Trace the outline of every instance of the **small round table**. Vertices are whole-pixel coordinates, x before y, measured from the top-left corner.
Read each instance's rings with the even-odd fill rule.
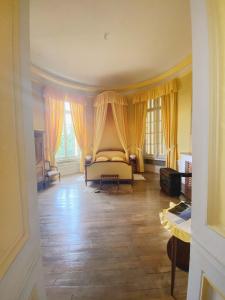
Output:
[[[170,208],[163,210],[160,214],[160,219],[161,223],[172,235],[167,244],[167,252],[168,256],[171,261],[171,296],[173,296],[174,287],[175,283],[175,277],[176,267],[186,272],[190,271],[189,270],[190,249],[191,235],[191,219],[185,221],[180,218],[174,214],[170,213],[168,210],[176,205],[174,203],[170,203]]]

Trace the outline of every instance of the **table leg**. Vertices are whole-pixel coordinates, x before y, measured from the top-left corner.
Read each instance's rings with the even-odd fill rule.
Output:
[[[175,283],[175,279],[176,265],[177,248],[177,238],[173,236],[172,239],[172,251],[171,268],[171,296],[173,296],[174,287]]]

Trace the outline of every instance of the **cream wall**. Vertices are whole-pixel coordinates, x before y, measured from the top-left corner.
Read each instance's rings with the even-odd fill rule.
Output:
[[[191,127],[192,118],[192,73],[190,73],[185,76],[178,78],[178,88],[179,86],[178,95],[178,151],[179,155],[182,152],[191,153],[192,151],[192,125]]]
[[[42,94],[42,88],[37,85],[33,83],[32,86],[32,95],[34,100],[33,117],[33,126],[34,130],[45,130],[45,124],[44,105],[44,100]]]

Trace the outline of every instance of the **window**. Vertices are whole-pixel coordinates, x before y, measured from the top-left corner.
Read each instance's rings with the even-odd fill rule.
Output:
[[[146,124],[145,145],[145,155],[154,159],[165,159],[165,149],[163,132],[162,125],[162,116],[161,105],[162,101],[161,98],[157,98],[159,99],[152,99],[148,101],[147,108]]]
[[[64,121],[61,139],[60,145],[58,150],[56,154],[56,159],[57,161],[64,160],[68,160],[73,159],[77,157],[78,158],[80,154],[80,150],[75,136],[74,131],[71,113],[70,107],[70,103],[65,101],[64,106]]]

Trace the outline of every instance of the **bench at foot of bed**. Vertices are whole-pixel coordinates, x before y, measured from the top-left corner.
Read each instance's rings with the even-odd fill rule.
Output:
[[[100,189],[102,189],[102,186],[104,182],[115,182],[117,185],[117,189],[119,189],[119,175],[117,174],[103,174],[101,175],[100,184]]]

